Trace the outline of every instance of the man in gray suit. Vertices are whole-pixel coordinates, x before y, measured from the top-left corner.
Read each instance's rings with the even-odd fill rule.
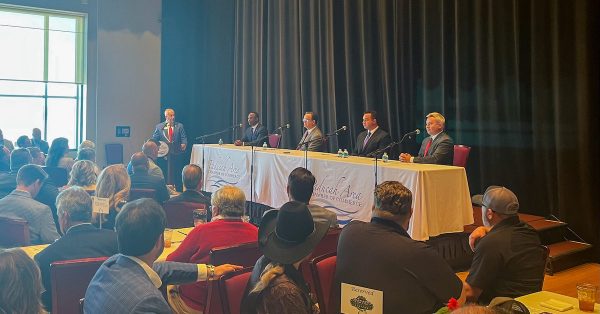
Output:
[[[158,289],[168,284],[182,284],[203,280],[216,279],[223,274],[242,268],[228,264],[217,266],[198,264],[170,262],[155,262],[164,249],[164,239],[163,235],[166,223],[166,216],[161,206],[153,200],[144,198],[126,204],[117,216],[115,226],[120,254],[114,255],[104,262],[96,273],[86,291],[84,313],[172,313],[171,309]]]
[[[60,237],[57,231],[52,215],[51,209],[46,205],[34,200],[48,176],[40,166],[29,164],[21,167],[18,171],[16,179],[17,186],[11,193],[0,200],[0,216],[15,218],[20,218],[25,220],[29,223],[30,239],[32,244],[44,244],[51,243]]]
[[[297,150],[319,151],[323,151],[324,147],[324,137],[322,131],[317,127],[318,119],[318,115],[313,112],[306,112],[303,119],[303,124],[306,129],[297,147]]]
[[[430,136],[423,140],[418,156],[414,157],[407,153],[400,154],[400,160],[404,162],[408,162],[432,164],[453,165],[454,145],[452,138],[444,131],[445,125],[445,120],[444,116],[436,112],[432,112],[426,116],[426,128],[427,132]]]
[[[314,221],[324,221],[328,223],[330,228],[338,228],[336,213],[330,211],[320,206],[309,203],[314,190],[314,187],[316,180],[313,174],[308,170],[299,166],[291,172],[288,178],[287,193],[290,201],[296,201],[301,202],[307,205],[310,211]]]

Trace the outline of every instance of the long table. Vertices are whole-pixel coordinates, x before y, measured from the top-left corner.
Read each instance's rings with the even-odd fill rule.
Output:
[[[201,166],[204,170],[205,191],[213,192],[225,185],[235,185],[245,192],[247,200],[278,208],[289,200],[286,191],[288,174],[297,167],[307,167],[315,176],[317,180],[311,202],[333,211],[337,214],[339,223],[343,225],[354,219],[365,221],[370,221],[375,181],[374,159],[359,157],[339,158],[336,154],[313,152],[308,152],[306,161],[303,151],[280,149],[243,147],[231,145],[197,144],[192,148],[191,163]],[[378,183],[390,180],[399,181],[413,192],[413,214],[408,231],[413,239],[422,240],[445,233],[462,232],[463,226],[473,223],[472,208],[466,174],[464,168],[438,165],[404,163],[397,161],[391,161],[384,163],[380,160],[377,167]]]

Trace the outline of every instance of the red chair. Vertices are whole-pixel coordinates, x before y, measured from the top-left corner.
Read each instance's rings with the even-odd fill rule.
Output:
[[[108,143],[110,144],[105,144],[105,153],[106,161],[107,165],[118,164],[122,164],[123,162],[123,145],[120,143]]]
[[[90,258],[53,262],[50,267],[52,299],[52,313],[61,313],[72,314],[80,313],[80,306],[84,305],[80,300],[85,297],[85,293],[89,284],[96,272],[107,257],[99,257],[97,258]]]
[[[310,267],[308,261],[316,257],[324,255],[329,253],[333,253],[337,252],[337,244],[342,228],[331,228],[315,248],[311,254],[306,260],[302,262],[300,266],[300,270],[305,280],[313,292],[316,293],[314,289],[313,277],[311,275]]]
[[[454,145],[454,150],[453,165],[455,166],[462,167],[466,167],[467,162],[471,147],[463,145]]]
[[[273,148],[279,148],[280,143],[281,139],[281,134],[269,134],[268,137],[269,146]]]
[[[30,236],[28,222],[25,220],[18,218],[0,217],[0,247],[13,247],[26,246],[30,245]]]
[[[194,227],[193,212],[196,209],[205,209],[207,205],[200,203],[183,202],[179,202],[171,203],[168,202],[163,204],[167,219],[167,227],[175,229],[180,228]]]
[[[151,198],[156,200],[156,190],[152,189],[133,188],[131,189],[130,190],[129,197],[129,201],[138,200],[136,199],[145,198]]]
[[[253,267],[249,267],[241,270],[223,275],[219,280],[219,288],[221,297],[223,312],[225,314],[240,314],[241,303],[245,290],[247,284],[251,275]]]
[[[336,252],[332,252],[315,258],[309,262],[312,275],[319,306],[322,314],[332,313],[330,298],[333,285],[336,266]]]

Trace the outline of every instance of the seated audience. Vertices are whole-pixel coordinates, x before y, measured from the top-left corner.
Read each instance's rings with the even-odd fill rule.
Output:
[[[45,166],[45,156],[40,149],[40,148],[32,146],[27,148],[32,158],[32,159],[31,163],[42,166]]]
[[[4,146],[5,147],[10,151],[14,150],[14,147],[13,143],[9,140],[4,138],[2,130],[0,128],[0,146]]]
[[[300,263],[307,258],[327,232],[328,224],[322,221],[314,221],[306,204],[294,201],[290,201],[282,206],[279,210],[271,210],[264,214],[259,230],[259,246],[264,255],[256,262],[247,286],[247,290],[242,301],[242,313],[319,313],[318,306],[309,293],[310,290],[299,270]]]
[[[327,222],[331,228],[336,228],[338,227],[336,214],[320,206],[312,204],[308,204],[313,193],[314,187],[316,180],[312,173],[308,170],[299,166],[291,172],[288,178],[287,193],[290,201],[298,201],[307,205],[310,211],[312,216],[315,221],[319,220]]]
[[[149,164],[148,158],[142,151],[132,154],[131,161],[133,173],[130,177],[131,179],[131,189],[152,189],[156,191],[156,200],[162,203],[169,199],[169,194],[164,179],[148,174]]]
[[[32,244],[40,244],[51,243],[59,237],[52,215],[51,209],[46,205],[39,202],[33,199],[38,193],[47,175],[40,166],[31,164],[21,167],[18,172],[16,180],[17,184],[16,189],[0,200],[0,216],[6,217],[21,218],[28,222],[30,234],[30,239]]]
[[[91,149],[95,150],[96,145],[95,144],[93,141],[89,140],[83,140],[78,147],[78,151],[82,150],[83,149]]]
[[[184,167],[182,171],[182,181],[184,189],[184,192],[179,195],[173,197],[169,199],[166,203],[174,203],[183,202],[198,203],[205,204],[207,208],[211,205],[211,200],[207,197],[201,192],[203,181],[203,173],[202,168],[198,166],[193,164],[189,164]]]
[[[144,143],[142,147],[142,151],[148,158],[149,163],[149,167],[148,174],[159,177],[164,180],[164,175],[162,169],[158,166],[156,162],[158,157],[158,150],[159,145],[155,139],[149,139]],[[127,170],[130,176],[133,172],[131,162],[128,163]]]
[[[536,231],[526,223],[520,221],[518,215],[519,203],[515,194],[507,188],[498,186],[491,186],[486,189],[484,196],[479,195],[473,196],[473,203],[482,206],[482,220],[485,226],[474,231],[470,238],[479,238],[484,235],[475,246],[473,259],[465,285],[467,301],[487,304],[495,297],[499,296],[512,298],[540,291],[543,282],[545,263],[539,237]]]
[[[414,156],[414,157],[407,153],[400,154],[400,160],[404,162],[434,164],[453,165],[454,145],[452,138],[445,132],[445,120],[444,116],[436,112],[432,112],[426,116],[426,129],[429,136],[423,140],[418,156]]]
[[[66,156],[69,150],[68,139],[60,137],[53,140],[48,153],[46,160],[46,167],[57,167],[64,168],[70,171],[74,162],[73,158]]]
[[[28,136],[24,135],[22,135],[17,139],[16,144],[18,148],[27,148],[32,146],[31,140],[30,140]]]
[[[37,147],[45,154],[49,153],[48,152],[49,146],[47,142],[42,139],[41,134],[41,130],[38,128],[34,128],[32,131],[32,136],[31,140],[33,147]]]
[[[115,227],[117,234],[119,253],[109,258],[96,273],[86,291],[84,309],[85,313],[172,313],[171,309],[163,297],[159,289],[162,285],[190,283],[202,280],[215,279],[228,272],[242,268],[237,266],[229,265],[213,266],[209,265],[171,262],[155,262],[164,249],[164,239],[163,234],[166,223],[166,216],[161,206],[152,199],[141,199],[126,204],[116,218]]]
[[[95,163],[96,161],[96,154],[94,149],[88,148],[84,148],[80,150],[79,150],[77,154],[76,160],[87,160],[91,161]]]
[[[85,190],[89,193],[95,192],[97,177],[97,167],[93,161],[87,160],[78,160],[73,166],[70,173],[70,178],[67,187],[75,186],[79,186]]]
[[[243,191],[233,186],[224,186],[212,195],[212,207],[213,217],[220,217],[218,220],[196,226],[188,235],[177,249],[167,257],[168,261],[199,263],[207,263],[209,259],[209,253],[212,248],[257,241],[258,229],[253,225],[242,220],[246,199]],[[203,312],[206,304],[207,294],[207,286],[205,282],[173,287],[169,293],[172,298],[179,298],[182,302],[178,303],[183,312]]]
[[[371,222],[352,221],[342,229],[338,244],[334,292],[337,311],[339,310],[340,283],[350,284],[384,292],[383,313],[433,313],[454,297],[462,304],[464,298],[460,298],[462,289],[462,282],[442,257],[432,248],[423,242],[412,240],[406,231],[412,214],[412,192],[397,181],[386,181],[376,187],[374,193],[374,202]]]
[[[50,264],[57,261],[86,258],[112,256],[118,252],[116,234],[113,230],[98,229],[91,224],[92,210],[92,200],[88,193],[79,187],[71,187],[60,193],[57,198],[57,204],[60,228],[64,236],[51,244],[35,256],[35,260],[40,268],[43,286],[45,290],[42,296],[42,301],[47,310],[51,310],[52,306]]]
[[[6,172],[10,170],[10,151],[5,147],[1,145],[0,146],[0,172]]]
[[[0,290],[0,313],[4,313],[8,314],[17,313],[39,314],[46,313],[43,309],[40,299],[41,290],[40,273],[36,265],[30,257],[22,249],[0,249],[0,282],[3,286]]]
[[[102,228],[113,230],[114,228],[114,224],[117,213],[121,210],[122,206],[128,201],[131,183],[124,167],[122,164],[114,164],[116,165],[111,165],[102,170],[98,178],[96,186],[95,195],[96,197],[107,198],[109,199],[109,214],[102,218]],[[100,219],[94,213],[92,221],[99,224]]]

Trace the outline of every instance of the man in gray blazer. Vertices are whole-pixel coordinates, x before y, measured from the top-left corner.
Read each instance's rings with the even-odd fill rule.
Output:
[[[169,284],[180,284],[217,278],[223,274],[242,268],[228,264],[217,266],[198,264],[170,262],[155,262],[164,249],[164,239],[163,235],[166,223],[166,216],[161,206],[153,200],[144,198],[126,204],[117,216],[115,226],[120,254],[114,255],[104,262],[96,273],[86,291],[84,313],[172,313],[171,309],[163,297],[159,289]]]
[[[444,132],[445,124],[445,120],[444,116],[436,112],[432,112],[426,116],[426,128],[427,132],[430,136],[425,138],[422,143],[418,156],[414,156],[414,157],[407,153],[400,154],[400,160],[404,162],[425,163],[430,164],[453,165],[454,145],[452,138],[448,134]]]
[[[318,120],[318,115],[313,112],[306,112],[303,119],[303,124],[306,129],[297,147],[297,150],[319,151],[323,151],[325,142],[323,134],[317,126]]]
[[[311,197],[313,193],[316,180],[313,174],[308,170],[299,166],[291,172],[288,178],[287,193],[290,201],[296,201],[304,203],[308,206],[314,221],[323,221],[327,222],[330,228],[337,228],[338,226],[336,213],[335,213],[315,204],[309,204]]]
[[[16,188],[11,193],[0,200],[0,216],[7,217],[24,219],[28,222],[30,234],[30,239],[32,244],[44,244],[51,243],[60,237],[57,231],[52,215],[51,209],[46,205],[34,200],[48,176],[42,168],[38,165],[28,164],[20,168],[17,173],[16,182]]]

